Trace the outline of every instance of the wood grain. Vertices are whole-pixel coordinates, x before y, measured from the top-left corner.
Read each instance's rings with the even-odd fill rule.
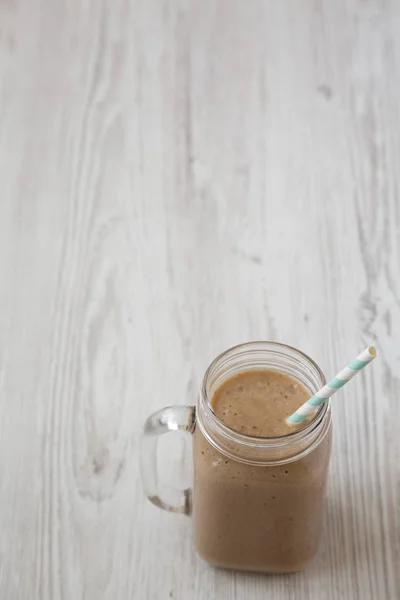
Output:
[[[116,0],[112,3],[89,0],[0,0],[0,598],[6,600],[146,600],[227,599],[395,600],[400,597],[400,483],[399,479],[400,363],[400,37],[400,5],[394,0],[307,0],[280,2],[269,0]],[[269,577],[217,571],[203,563],[192,550],[189,519],[160,512],[144,499],[138,473],[138,435],[146,415],[167,404],[192,403],[206,365],[218,352],[235,343],[260,338],[280,340],[306,350],[332,375],[369,341],[377,344],[381,356],[334,401],[335,438],[323,542],[317,560],[304,572],[288,577]]]

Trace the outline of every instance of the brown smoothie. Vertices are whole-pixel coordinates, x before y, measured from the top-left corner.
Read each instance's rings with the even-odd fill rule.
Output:
[[[206,561],[215,565],[245,570],[272,572],[290,572],[302,569],[314,556],[318,545],[331,440],[330,431],[310,453],[289,463],[264,466],[256,466],[227,457],[211,445],[197,427],[194,436],[194,539],[196,548]],[[232,429],[246,435],[267,438],[290,435],[304,427],[307,421],[299,425],[287,425],[285,419],[312,395],[299,381],[281,372],[269,369],[246,370],[227,379],[214,391],[210,403],[217,417]]]

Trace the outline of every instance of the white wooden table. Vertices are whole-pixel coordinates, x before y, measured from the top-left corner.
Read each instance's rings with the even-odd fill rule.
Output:
[[[399,597],[400,323],[400,4],[394,0],[290,0],[283,2],[271,0],[0,0],[0,600],[265,600],[395,600]],[[331,376],[369,342],[376,343],[381,357],[334,400],[335,438],[322,547],[308,571],[285,578],[219,572],[203,563],[191,548],[190,519],[163,513],[145,501],[139,482],[138,436],[147,413],[170,403],[193,403],[203,371],[215,355],[234,343],[260,338],[283,341],[307,351]]]

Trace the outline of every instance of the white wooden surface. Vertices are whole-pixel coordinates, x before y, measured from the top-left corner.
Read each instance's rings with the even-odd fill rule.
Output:
[[[0,600],[212,600],[336,600],[399,599],[400,413],[400,4],[394,0],[289,0],[281,3],[273,0],[0,0]],[[319,556],[307,571],[290,577],[269,577],[218,571],[206,566],[192,551],[189,519],[160,512],[142,497],[138,468],[138,437],[145,415],[166,404],[194,402],[201,376],[212,357],[234,343],[260,338],[279,340],[305,349],[331,375],[368,342],[377,343],[381,357],[334,400],[335,439],[323,542]]]

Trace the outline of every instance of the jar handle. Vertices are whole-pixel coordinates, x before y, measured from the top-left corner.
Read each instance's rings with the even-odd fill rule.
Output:
[[[173,431],[186,431],[193,435],[196,419],[196,410],[194,406],[172,406],[161,409],[149,416],[145,422],[140,447],[140,460],[142,484],[146,496],[155,506],[171,512],[190,515],[192,510],[192,488],[178,489],[160,481],[158,474],[157,455],[158,441],[163,434]],[[162,500],[166,496],[173,499],[172,503]]]

